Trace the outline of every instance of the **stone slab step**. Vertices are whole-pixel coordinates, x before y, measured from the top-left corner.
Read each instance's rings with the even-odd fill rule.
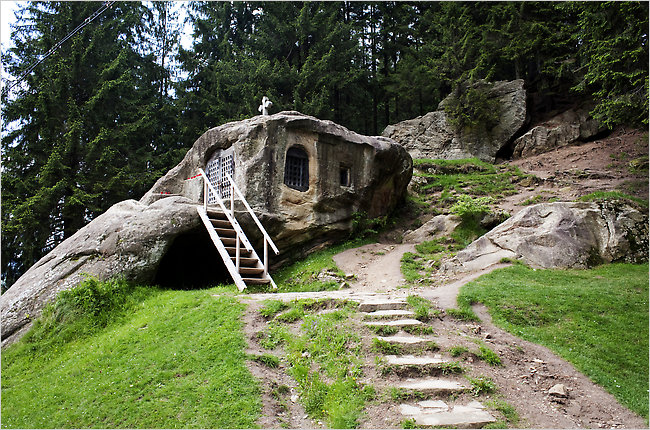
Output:
[[[447,363],[448,360],[443,359],[441,355],[437,354],[433,356],[424,356],[402,355],[398,356],[392,355],[388,355],[384,357],[386,360],[387,364],[397,366],[423,366],[440,364]]]
[[[400,335],[396,335],[387,337],[377,336],[377,338],[383,341],[388,342],[392,344],[397,344],[403,346],[415,346],[413,347],[421,346],[425,346],[431,341],[417,336]]]
[[[381,326],[402,327],[408,327],[419,326],[423,324],[421,321],[413,319],[400,319],[402,320],[380,321],[366,322],[365,324],[369,326]]]
[[[411,311],[402,309],[394,309],[392,310],[380,310],[372,312],[367,313],[363,316],[365,320],[376,320],[398,318],[406,318],[415,316],[415,313]]]
[[[417,391],[426,394],[446,394],[463,391],[469,388],[465,383],[447,379],[433,378],[424,378],[420,379],[410,379],[398,386],[402,389]]]
[[[358,310],[361,312],[372,312],[380,310],[395,310],[404,309],[407,305],[406,301],[398,299],[396,300],[383,300],[378,300],[364,301],[359,304]]]
[[[418,426],[427,427],[437,426],[442,427],[473,428],[480,428],[497,420],[490,413],[486,411],[483,405],[478,402],[474,401],[465,406],[461,405],[454,406],[450,409],[443,401],[426,401],[418,402],[417,406],[406,404],[400,405],[400,412],[404,415],[413,418]]]

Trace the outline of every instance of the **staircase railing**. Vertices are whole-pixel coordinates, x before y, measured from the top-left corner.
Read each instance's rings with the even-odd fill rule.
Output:
[[[207,213],[208,198],[210,193],[215,196],[217,202],[235,230],[237,237],[236,266],[238,270],[240,266],[239,261],[239,238],[248,251],[253,251],[253,248],[236,219],[234,210],[235,192],[238,198],[244,205],[262,234],[264,239],[264,275],[268,276],[268,247],[270,246],[277,256],[280,252],[248,203],[230,175],[226,173],[225,176],[228,182],[230,189],[230,207],[228,210],[221,196],[210,182],[203,169],[198,169],[203,178],[204,186],[204,209]]]

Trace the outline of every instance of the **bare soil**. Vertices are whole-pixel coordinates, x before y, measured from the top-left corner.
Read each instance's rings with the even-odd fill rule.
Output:
[[[550,152],[509,162],[513,166],[519,167],[523,173],[534,175],[538,179],[524,187],[518,187],[518,193],[506,198],[499,204],[499,208],[513,215],[525,207],[522,203],[538,196],[538,202],[554,199],[561,201],[570,201],[597,191],[620,191],[635,197],[648,199],[648,132],[619,128],[608,137],[574,146],[562,147]],[[645,170],[635,168],[645,156]]]
[[[471,351],[477,349],[477,342],[484,342],[501,357],[504,366],[494,367],[479,360],[469,352],[458,358],[470,377],[487,376],[494,380],[498,388],[496,396],[513,405],[522,419],[518,427],[537,428],[647,428],[645,420],[622,406],[608,393],[579,372],[573,366],[546,348],[520,339],[494,326],[486,309],[476,306],[475,311],[481,320],[481,324],[461,322],[446,315],[434,321],[435,338],[443,355],[449,359],[448,349],[454,346],[465,346]],[[620,129],[606,138],[576,146],[560,148],[552,152],[509,163],[536,177],[517,194],[500,201],[499,208],[513,214],[525,207],[522,202],[537,196],[539,202],[554,199],[562,201],[572,200],[595,191],[609,191],[618,190],[637,197],[648,199],[648,170],[638,172],[633,166],[636,161],[648,155],[648,132]],[[404,297],[404,293],[419,295],[431,299],[441,310],[455,307],[456,297],[461,286],[483,274],[504,265],[497,265],[456,278],[442,278],[433,286],[412,287],[406,292],[400,268],[400,259],[405,252],[413,252],[414,244],[396,244],[399,234],[386,234],[381,237],[380,242],[345,251],[333,258],[343,272],[357,275],[351,283],[351,291],[391,293]],[[250,370],[260,380],[264,406],[259,425],[264,428],[322,428],[325,424],[309,420],[299,402],[290,399],[297,394],[294,381],[282,365],[274,369],[248,360]],[[399,428],[404,417],[399,413],[399,403],[393,402],[384,394],[367,406],[361,428]],[[260,302],[251,297],[244,321],[244,328],[249,345],[248,354],[264,354],[257,341],[257,333],[265,328],[267,323],[259,313]],[[393,383],[392,376],[381,376],[374,363],[374,356],[365,357],[365,381],[384,391]],[[567,388],[568,397],[551,396],[547,391],[556,384],[562,384]],[[370,342],[369,331],[359,324],[364,341]],[[280,385],[288,388],[284,395],[276,395]]]

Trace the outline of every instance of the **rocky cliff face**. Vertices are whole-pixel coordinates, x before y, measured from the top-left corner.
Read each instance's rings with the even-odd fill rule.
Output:
[[[293,112],[284,112],[226,124],[209,130],[197,140],[181,162],[156,182],[140,201],[125,201],[115,205],[61,244],[27,271],[0,299],[3,344],[10,337],[17,338],[59,291],[73,287],[88,275],[103,279],[122,277],[138,283],[168,282],[175,273],[180,283],[198,275],[207,283],[216,272],[227,273],[200,223],[196,208],[202,201],[202,180],[195,176],[214,155],[224,151],[233,156],[234,180],[282,253],[272,263],[276,264],[310,252],[348,235],[353,227],[353,214],[364,212],[371,218],[389,214],[404,196],[412,174],[412,159],[402,147],[389,138],[362,136],[331,122]],[[293,181],[297,179],[286,174],[290,148],[297,148],[306,158],[299,188]],[[251,220],[245,217],[240,222],[246,232],[253,232]]]
[[[487,85],[487,95],[489,99],[496,100],[500,109],[498,123],[490,129],[485,128],[456,130],[451,124],[443,107],[449,101],[449,97],[440,103],[437,110],[420,117],[402,122],[386,127],[382,135],[393,139],[405,147],[413,158],[452,159],[459,159],[476,157],[486,162],[494,162],[497,154],[524,125],[526,118],[526,93],[523,80],[493,82]]]
[[[544,123],[536,126],[514,141],[513,158],[523,158],[551,151],[557,148],[576,144],[590,139],[602,132],[606,130],[600,123],[591,117],[588,111],[584,109],[571,109],[555,116]]]

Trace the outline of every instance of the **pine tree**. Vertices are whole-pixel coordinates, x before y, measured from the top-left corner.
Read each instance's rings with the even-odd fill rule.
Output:
[[[143,17],[149,12],[140,2],[117,2],[65,43],[25,79],[14,95],[4,100],[3,109],[7,133],[2,145],[2,272],[4,286],[8,286],[33,263],[59,243],[116,202],[129,198],[139,198],[160,174],[151,168],[153,142],[160,137],[157,118],[160,88],[152,58],[141,53],[145,48]],[[2,57],[9,72],[17,76],[41,54],[67,35],[103,4],[93,2],[30,2],[23,7],[13,38],[17,46]]]

